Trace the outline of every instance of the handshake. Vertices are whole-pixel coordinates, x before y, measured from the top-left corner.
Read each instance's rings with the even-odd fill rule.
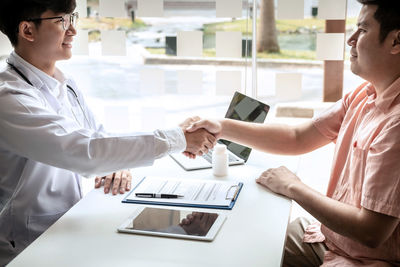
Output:
[[[187,119],[179,125],[182,129],[184,133],[187,145],[184,154],[191,158],[205,154],[216,145],[217,140],[221,135],[221,129],[222,131],[221,123],[217,121],[203,120],[199,117],[195,116]]]

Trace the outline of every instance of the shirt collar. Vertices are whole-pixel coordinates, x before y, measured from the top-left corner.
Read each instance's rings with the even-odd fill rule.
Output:
[[[376,107],[378,107],[382,112],[386,113],[392,106],[393,105],[400,94],[400,77],[399,77],[387,88],[380,94],[376,96],[375,103]],[[367,88],[367,92],[368,96],[370,91],[371,92],[373,91],[376,95],[376,90],[373,86],[372,84],[368,84]]]
[[[14,51],[13,51],[8,59],[8,61],[21,71],[28,79],[33,85],[35,87],[39,89],[45,85],[48,89],[50,91],[54,93],[55,90],[59,90],[64,87],[69,79],[56,67],[54,78],[34,66],[25,60],[21,57]]]

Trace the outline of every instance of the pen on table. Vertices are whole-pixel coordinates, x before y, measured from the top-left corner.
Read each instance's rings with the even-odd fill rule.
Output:
[[[184,197],[183,195],[169,194],[165,194],[147,193],[135,193],[136,198],[137,197],[144,198],[180,198]]]

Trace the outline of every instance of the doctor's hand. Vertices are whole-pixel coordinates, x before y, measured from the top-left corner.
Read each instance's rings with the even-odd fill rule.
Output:
[[[193,116],[191,117],[190,117],[185,120],[181,123],[179,125],[182,129],[184,131],[194,123],[199,121],[202,119],[198,116]]]
[[[211,134],[203,129],[200,131],[192,131],[190,134],[186,129],[195,123],[201,120],[201,118],[197,116],[194,116],[187,119],[179,125],[182,129],[185,135],[187,146],[185,152],[182,153],[191,158],[195,158],[197,154],[198,155],[202,155],[208,152],[208,150],[214,147],[216,143],[216,139],[213,134]]]
[[[186,140],[187,146],[185,150],[185,152],[193,157],[195,156],[193,155],[198,155],[200,156],[204,154],[208,153],[208,150],[214,147],[216,143],[216,138],[211,134],[205,130],[204,129],[200,129],[198,130],[190,133],[186,131],[184,133]]]
[[[109,193],[110,189],[112,189],[112,194],[115,195],[119,192],[119,193],[123,194],[131,189],[131,186],[132,176],[129,170],[122,170],[124,171],[119,171],[109,175],[102,177],[96,177],[95,180],[95,188],[99,188],[103,183],[104,185],[104,192],[105,194]]]

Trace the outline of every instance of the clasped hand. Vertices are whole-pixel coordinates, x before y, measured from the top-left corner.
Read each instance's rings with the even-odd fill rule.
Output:
[[[194,158],[198,155],[200,156],[204,154],[208,153],[209,149],[213,148],[215,146],[217,139],[216,137],[205,129],[201,128],[190,132],[186,129],[194,124],[194,123],[199,121],[201,119],[198,117],[192,117],[187,119],[179,125],[182,129],[184,133],[186,139],[187,145],[186,149],[184,153],[187,157]]]

